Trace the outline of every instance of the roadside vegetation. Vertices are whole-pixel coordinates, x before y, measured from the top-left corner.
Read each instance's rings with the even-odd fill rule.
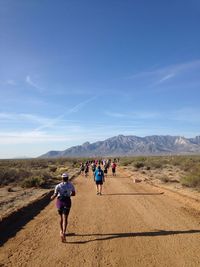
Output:
[[[13,185],[19,185],[25,188],[36,187],[40,187],[44,188],[49,186],[52,182],[58,178],[62,172],[66,172],[71,169],[79,167],[78,160],[74,159],[58,158],[60,159],[40,159],[6,160],[0,160],[0,186],[4,186],[12,184]]]
[[[69,170],[79,169],[80,163],[91,159],[81,158],[77,159],[65,158],[59,158],[57,159],[34,159],[12,160],[0,160],[0,185],[1,187],[9,185],[18,185],[25,188],[29,188],[33,187],[40,188],[46,188],[56,181],[60,179],[60,174],[64,172],[69,172]],[[176,156],[150,156],[128,157],[121,157],[119,163],[122,166],[145,175],[153,179],[156,178],[165,183],[172,182],[176,182],[188,187],[192,187],[200,189],[200,156]]]
[[[200,156],[151,156],[147,157],[128,157],[120,158],[120,165],[139,172],[148,174],[157,172],[157,173],[165,173],[159,176],[158,176],[161,181],[165,183],[174,181],[179,182],[184,186],[197,188],[200,189]],[[175,172],[180,174],[178,179],[173,179],[173,175]]]

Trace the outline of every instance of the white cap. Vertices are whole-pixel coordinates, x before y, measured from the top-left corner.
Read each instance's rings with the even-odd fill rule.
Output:
[[[67,173],[63,173],[62,176],[62,178],[68,178],[69,177]]]

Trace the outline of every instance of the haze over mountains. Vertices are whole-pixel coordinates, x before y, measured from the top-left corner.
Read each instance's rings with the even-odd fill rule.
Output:
[[[87,157],[110,156],[125,156],[148,155],[156,155],[179,154],[200,154],[200,135],[193,138],[187,138],[180,136],[158,135],[142,137],[134,136],[129,136],[119,135],[114,137],[107,139],[103,141],[99,141],[92,143],[87,142],[82,145],[74,146],[63,151],[50,151],[45,154],[41,155],[40,158],[47,158],[70,157]]]

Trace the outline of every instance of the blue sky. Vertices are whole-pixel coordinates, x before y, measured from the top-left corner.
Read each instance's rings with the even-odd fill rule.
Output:
[[[36,157],[50,150],[63,150],[74,145],[79,145],[87,141],[92,142],[105,139],[119,134],[143,136],[154,135],[179,135],[187,137],[194,137],[200,134],[200,51],[200,1],[196,0],[185,1],[181,0],[99,0],[60,0],[56,1],[50,0],[0,0],[0,158],[26,157]]]

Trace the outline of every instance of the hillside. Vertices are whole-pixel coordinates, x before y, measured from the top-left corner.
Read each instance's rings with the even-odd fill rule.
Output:
[[[146,155],[152,155],[175,154],[200,154],[200,136],[193,138],[187,138],[179,136],[171,136],[167,135],[165,136],[157,135],[144,137],[119,135],[105,140],[92,143],[87,142],[82,145],[74,146],[63,151],[50,151],[45,154],[41,155],[40,158],[46,158],[69,157],[84,157],[107,156],[123,156]]]

